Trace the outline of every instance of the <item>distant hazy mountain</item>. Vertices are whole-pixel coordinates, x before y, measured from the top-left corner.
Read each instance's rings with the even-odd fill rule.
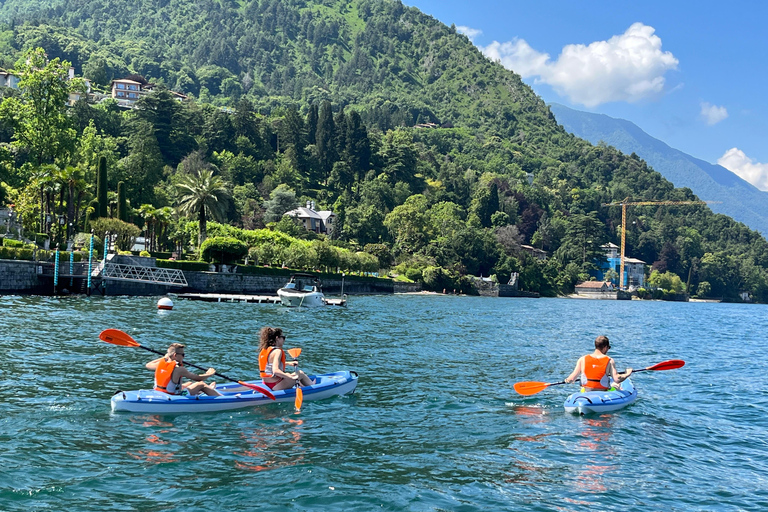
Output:
[[[574,110],[559,104],[551,104],[551,110],[558,122],[569,132],[594,144],[603,141],[627,154],[635,153],[677,187],[688,187],[702,200],[723,201],[709,206],[713,211],[727,215],[768,236],[768,192],[763,192],[720,165],[714,165],[679,151],[652,137],[631,122],[603,115]]]

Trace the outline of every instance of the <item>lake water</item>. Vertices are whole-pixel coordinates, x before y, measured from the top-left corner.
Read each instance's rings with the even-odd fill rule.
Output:
[[[420,295],[350,297],[349,307],[299,311],[268,304],[177,302],[172,312],[158,312],[155,298],[82,298],[0,297],[0,386],[4,413],[0,422],[0,511],[156,511],[330,510],[453,511],[498,510],[766,510],[768,506],[768,393],[764,379],[768,307],[761,305],[493,298]],[[356,395],[306,403],[298,415],[291,404],[275,404],[242,411],[169,416],[111,413],[109,401],[113,391],[152,387],[152,376],[143,365],[155,356],[141,349],[114,346],[98,340],[99,331],[111,327],[127,331],[142,345],[163,351],[172,340],[185,342],[188,361],[240,378],[257,379],[257,331],[262,325],[281,326],[288,335],[286,347],[302,346],[302,368],[317,373],[349,369],[361,374]],[[641,373],[632,379],[640,393],[634,405],[616,413],[588,418],[565,414],[561,405],[574,386],[558,386],[526,398],[514,393],[513,383],[526,380],[562,381],[579,356],[590,351],[598,334],[608,334],[619,367],[643,368],[668,359],[685,359],[687,365],[679,370]]]

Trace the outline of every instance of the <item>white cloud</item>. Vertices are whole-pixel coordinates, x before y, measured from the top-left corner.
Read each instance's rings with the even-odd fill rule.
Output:
[[[708,125],[713,125],[718,123],[722,121],[728,117],[728,113],[726,107],[713,105],[707,102],[703,102],[701,105],[701,115],[704,119]]]
[[[541,53],[530,47],[525,40],[517,39],[504,43],[494,42],[480,49],[489,58],[520,74],[523,78],[536,77],[536,82],[549,84],[561,95],[566,96],[573,102],[593,107],[602,103],[617,101],[634,102],[660,94],[664,91],[666,71],[677,69],[678,61],[672,53],[661,51],[662,43],[654,28],[638,22],[630,26],[625,33],[612,37],[606,41],[597,41],[588,45],[574,44],[565,46],[556,60],[552,61],[549,54]]]
[[[459,33],[466,35],[471,41],[475,41],[474,40],[477,36],[482,34],[482,30],[476,29],[466,26],[457,26],[456,29]]]
[[[759,189],[764,191],[768,191],[768,164],[756,162],[750,158],[742,151],[735,147],[725,152],[723,156],[718,159],[718,164],[726,168]]]

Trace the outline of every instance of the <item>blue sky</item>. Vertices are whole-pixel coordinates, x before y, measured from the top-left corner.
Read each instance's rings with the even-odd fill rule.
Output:
[[[557,0],[537,2],[489,0],[403,0],[408,5],[413,6],[448,25],[455,24],[485,55],[517,73],[547,102],[556,102],[577,109],[631,120],[647,133],[686,153],[712,163],[719,163],[759,188],[768,192],[768,30],[764,29],[768,15],[768,1],[668,1],[646,0],[639,2]]]

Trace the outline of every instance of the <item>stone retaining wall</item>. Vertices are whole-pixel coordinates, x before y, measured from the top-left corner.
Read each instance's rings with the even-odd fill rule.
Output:
[[[42,273],[42,268],[39,263],[32,261],[0,260],[0,293],[5,294],[52,294],[52,280],[50,290],[45,290],[47,281],[40,278],[39,273]]]

